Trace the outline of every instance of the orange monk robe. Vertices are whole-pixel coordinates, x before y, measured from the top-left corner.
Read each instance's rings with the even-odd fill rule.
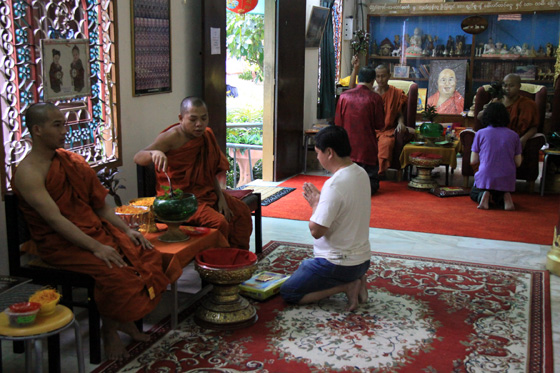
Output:
[[[249,242],[252,230],[251,212],[245,203],[224,193],[224,197],[233,214],[231,221],[227,221],[224,216],[216,210],[218,197],[215,191],[215,181],[216,175],[229,169],[229,162],[219,147],[211,129],[208,126],[203,136],[189,141],[179,148],[171,150],[166,153],[168,160],[168,174],[174,187],[195,195],[198,202],[198,208],[196,212],[186,223],[191,225],[208,227],[218,229],[228,240],[231,246],[243,249],[249,249]],[[156,191],[158,195],[163,195],[164,191],[161,186],[169,185],[166,175],[162,172],[156,171],[157,181]],[[178,125],[178,123],[167,128],[164,132]]]
[[[434,94],[428,98],[427,105],[436,106],[438,114],[461,114],[464,110],[464,99],[458,91],[454,91],[453,95],[444,102],[439,106],[437,106],[439,99],[440,94],[439,91]]]
[[[399,114],[404,111],[408,99],[404,91],[393,86],[389,85],[389,89],[380,97],[382,97],[385,114],[385,126],[383,130],[376,132],[378,144],[379,174],[383,173],[390,167],[395,141],[395,128],[397,127]]]
[[[508,128],[516,132],[521,138],[531,127],[537,127],[539,122],[539,115],[537,106],[535,102],[529,98],[520,95],[519,98],[511,105],[507,107],[507,109],[510,115],[510,122]]]
[[[51,228],[49,224],[20,196],[20,206],[27,221],[32,238],[36,242],[38,253],[44,261],[58,268],[92,275],[95,281],[95,300],[101,315],[120,322],[127,322],[141,319],[157,305],[168,284],[177,280],[183,271],[180,267],[168,268],[164,275],[162,267],[162,255],[156,250],[144,249],[140,246],[135,246],[127,235],[96,214],[95,210],[104,207],[107,191],[100,183],[94,171],[80,155],[64,150],[58,149],[48,172],[45,184],[46,188],[63,215],[87,235],[104,244],[115,248],[129,265],[122,268],[114,265],[110,268],[90,251],[77,247]]]

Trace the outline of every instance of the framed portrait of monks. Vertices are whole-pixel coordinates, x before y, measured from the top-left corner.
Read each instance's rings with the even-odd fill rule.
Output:
[[[42,72],[44,101],[55,101],[65,99],[69,99],[86,96],[91,96],[89,52],[89,39],[43,39],[41,42],[42,58]]]
[[[465,87],[467,71],[467,60],[457,60],[432,60],[430,64],[430,73],[429,77],[427,105],[435,106],[438,114],[460,114],[464,111],[465,101]]]

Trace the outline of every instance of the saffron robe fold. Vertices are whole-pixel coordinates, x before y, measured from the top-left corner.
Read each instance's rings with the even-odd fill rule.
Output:
[[[169,268],[164,275],[161,254],[156,250],[147,250],[133,244],[127,235],[104,219],[100,218],[94,211],[105,206],[105,198],[108,192],[100,183],[94,171],[80,155],[61,149],[57,149],[45,181],[46,188],[63,215],[87,235],[104,244],[115,248],[129,265],[120,269],[116,264],[111,268],[91,252],[74,245],[57,232],[20,196],[20,207],[26,219],[32,239],[36,241],[38,253],[45,262],[58,268],[92,275],[95,281],[95,301],[102,316],[121,322],[127,322],[141,319],[157,305],[168,284],[177,280],[182,272],[182,268]]]
[[[508,127],[515,132],[521,137],[532,127],[537,127],[540,119],[536,102],[527,97],[521,96],[510,106],[506,107],[510,115],[510,122]]]
[[[335,117],[335,124],[346,129],[352,149],[351,156],[352,161],[373,166],[378,165],[378,146],[376,132],[385,129],[383,102],[381,96],[366,86],[360,84],[355,88],[348,90],[341,94],[338,100]]]
[[[395,128],[397,127],[399,114],[403,112],[408,100],[408,98],[404,91],[393,86],[389,85],[388,89],[382,96],[385,115],[385,126],[383,130],[377,131],[378,150],[379,170],[380,174],[384,172],[390,167],[395,141]]]
[[[215,191],[215,181],[216,175],[229,169],[229,163],[219,146],[211,129],[207,127],[205,133],[200,137],[189,141],[179,148],[171,150],[166,153],[168,160],[168,173],[173,187],[195,195],[198,202],[198,208],[196,212],[186,223],[191,225],[208,227],[217,229],[228,239],[230,246],[249,250],[249,243],[252,230],[251,212],[245,203],[224,193],[224,197],[233,215],[232,219],[228,222],[223,215],[216,210],[218,197]],[[160,186],[169,184],[165,173],[156,170],[157,181],[156,188],[158,195],[163,195],[164,191]],[[166,128],[164,132],[178,125],[178,123]]]
[[[458,91],[454,91],[453,95],[444,102],[438,107],[437,106],[440,94],[439,91],[434,94],[428,98],[427,105],[436,106],[438,114],[461,114],[464,110],[464,99]]]

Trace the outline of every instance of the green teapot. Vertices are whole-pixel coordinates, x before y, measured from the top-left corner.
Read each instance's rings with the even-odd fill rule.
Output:
[[[442,125],[438,123],[432,122],[426,122],[421,125],[420,129],[420,133],[424,138],[428,139],[432,139],[432,140],[440,138],[443,134],[444,129]]]

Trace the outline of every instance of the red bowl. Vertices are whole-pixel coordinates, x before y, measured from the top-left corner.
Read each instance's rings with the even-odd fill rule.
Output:
[[[22,302],[14,304],[13,304],[9,306],[10,311],[11,311],[15,313],[23,313],[32,312],[40,309],[41,305],[40,303],[34,302]]]

